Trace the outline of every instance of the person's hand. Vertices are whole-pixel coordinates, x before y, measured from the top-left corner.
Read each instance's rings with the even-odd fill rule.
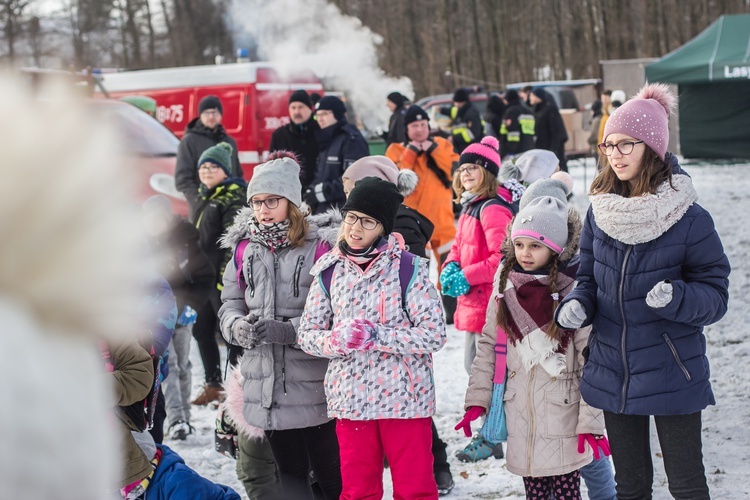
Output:
[[[377,337],[377,329],[375,325],[367,319],[361,318],[355,318],[349,324],[346,336],[346,348],[353,350],[367,350],[372,348]]]
[[[317,206],[319,202],[318,201],[315,191],[315,186],[311,186],[305,191],[303,195],[303,199],[308,206],[313,207]]]
[[[587,442],[592,450],[594,458],[598,461],[601,457],[599,451],[600,447],[604,457],[611,455],[610,445],[606,436],[600,435],[595,435],[587,433],[578,435],[578,453],[582,454],[585,453],[585,446]]]
[[[281,321],[266,319],[260,319],[254,325],[259,344],[292,344],[296,342],[296,332],[293,325],[287,321]]]
[[[557,323],[564,329],[579,329],[586,319],[586,313],[581,303],[577,300],[573,299],[563,304],[560,308],[557,319]]]
[[[439,277],[439,281],[441,286],[442,292],[444,295],[448,295],[448,292],[452,286],[456,273],[460,270],[460,266],[457,262],[453,261],[447,264],[444,268]]]
[[[667,280],[658,283],[649,291],[646,297],[646,304],[652,308],[661,308],[666,306],[671,302],[673,295],[673,285]]]
[[[463,270],[459,269],[455,275],[453,279],[451,290],[451,296],[456,297],[456,298],[465,294],[468,293],[471,287],[466,278]]]
[[[231,327],[232,338],[234,339],[235,344],[247,349],[254,349],[259,343],[255,326],[255,322],[259,319],[255,314],[250,314],[236,320]]]
[[[479,418],[485,410],[484,408],[477,406],[470,406],[467,410],[464,416],[460,422],[454,427],[454,430],[458,430],[463,429],[464,433],[466,437],[472,437],[471,422]]]

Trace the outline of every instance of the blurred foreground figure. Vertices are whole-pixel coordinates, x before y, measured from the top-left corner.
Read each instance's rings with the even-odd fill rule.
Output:
[[[138,250],[136,206],[127,195],[132,184],[118,158],[114,133],[107,123],[89,115],[87,102],[75,96],[69,83],[52,83],[40,90],[43,99],[32,96],[28,84],[12,73],[0,75],[0,108],[15,118],[0,121],[4,152],[0,158],[0,307],[0,401],[0,479],[2,499],[116,499],[114,488],[117,469],[113,417],[106,409],[113,406],[109,388],[105,386],[98,346],[99,339],[122,339],[136,331],[135,309],[139,298],[140,267],[135,259]]]

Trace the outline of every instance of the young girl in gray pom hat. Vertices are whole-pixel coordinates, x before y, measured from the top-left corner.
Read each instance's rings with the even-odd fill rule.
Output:
[[[581,394],[590,405],[603,409],[616,473],[618,498],[651,498],[653,471],[651,460],[649,420],[654,417],[671,494],[678,498],[709,499],[709,493],[702,461],[701,411],[714,403],[703,328],[720,320],[727,311],[729,263],[709,213],[696,203],[697,194],[688,175],[680,167],[675,156],[666,151],[669,139],[668,120],[676,98],[665,84],[646,85],[637,96],[621,105],[607,121],[599,149],[606,160],[590,189],[590,205],[581,239],[582,256],[578,277],[580,284],[562,303],[555,318],[562,329],[594,325],[581,384]]]
[[[297,332],[308,292],[313,280],[310,271],[315,261],[335,243],[340,218],[335,213],[309,217],[302,211],[300,168],[293,154],[281,151],[272,154],[267,162],[256,167],[247,189],[247,201],[250,206],[240,212],[222,240],[224,246],[234,252],[224,274],[222,296],[223,304],[219,313],[222,334],[229,343],[243,347],[243,354],[226,383],[227,401],[223,406],[229,418],[239,429],[238,471],[250,498],[312,498],[309,482],[309,470],[314,472],[318,484],[327,499],[338,498],[342,491],[335,421],[327,416],[323,379],[329,361],[303,352],[297,343]],[[279,491],[274,491],[276,468],[279,476]],[[273,453],[265,448],[264,435]],[[258,465],[267,464],[266,471]]]
[[[503,243],[503,260],[496,274],[485,326],[478,342],[477,353],[472,366],[465,402],[466,414],[456,427],[471,436],[471,422],[484,414],[488,415],[482,431],[491,440],[507,439],[506,467],[512,473],[523,476],[527,499],[548,500],[553,493],[556,498],[580,498],[580,469],[592,461],[592,455],[598,458],[600,446],[608,453],[601,411],[589,407],[580,396],[579,381],[589,329],[565,330],[554,324],[554,311],[559,301],[573,290],[579,262],[576,255],[581,219],[570,220],[564,193],[559,196],[542,196],[530,200],[514,219],[509,235]],[[501,432],[500,416],[504,410],[506,428]]]

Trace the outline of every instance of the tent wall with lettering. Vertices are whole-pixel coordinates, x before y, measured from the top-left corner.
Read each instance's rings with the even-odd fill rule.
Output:
[[[677,84],[679,89],[679,112],[680,146],[683,156],[691,158],[750,158],[750,14],[722,16],[689,42],[645,68],[646,79],[650,82],[661,82]]]

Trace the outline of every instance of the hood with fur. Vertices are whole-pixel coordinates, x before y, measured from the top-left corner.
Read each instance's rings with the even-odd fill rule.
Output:
[[[318,238],[330,244],[331,247],[335,246],[338,233],[342,220],[341,212],[336,209],[329,209],[328,211],[314,215],[307,215],[306,219],[310,225],[310,229],[307,236],[307,240],[313,240]],[[241,210],[237,214],[232,225],[227,230],[219,241],[221,247],[229,249],[234,248],[241,240],[250,238],[249,222],[253,217],[253,211],[251,207],[246,207]],[[307,208],[304,203],[301,208],[303,211]]]

